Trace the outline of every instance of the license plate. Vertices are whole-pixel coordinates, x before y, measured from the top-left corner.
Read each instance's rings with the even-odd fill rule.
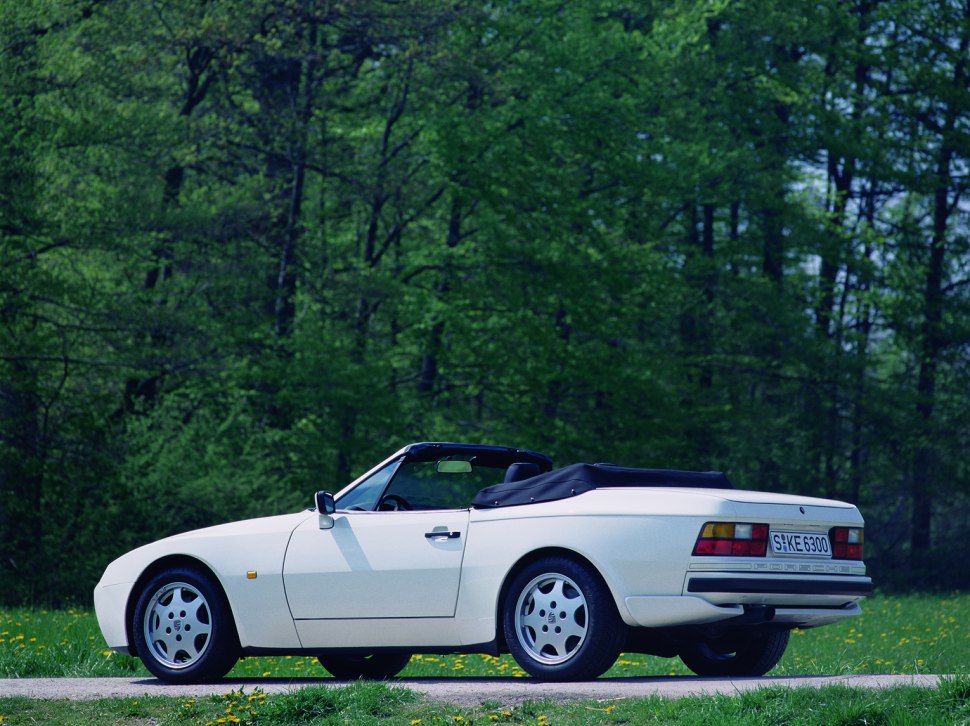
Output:
[[[830,543],[827,534],[805,533],[800,532],[772,531],[769,538],[771,550],[774,554],[780,554],[792,556],[808,556],[829,558],[832,556]]]

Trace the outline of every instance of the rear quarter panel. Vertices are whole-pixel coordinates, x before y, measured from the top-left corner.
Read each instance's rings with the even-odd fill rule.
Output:
[[[472,511],[457,611],[467,637],[463,643],[484,642],[493,637],[500,606],[500,589],[511,571],[522,558],[536,551],[552,547],[577,553],[596,567],[608,585],[622,619],[631,626],[638,623],[626,605],[626,597],[667,598],[672,609],[683,595],[687,573],[694,569],[719,568],[726,558],[692,557],[692,549],[703,524],[710,521],[784,522],[792,527],[809,520],[821,527],[843,524],[863,524],[856,507],[839,502],[803,497],[736,490],[634,489],[598,489],[573,498],[548,503]]]
[[[517,562],[537,549],[556,548],[574,552],[589,561],[603,576],[613,596],[622,619],[629,624],[635,623],[624,602],[627,595],[681,595],[696,536],[705,521],[732,513],[733,504],[702,490],[672,493],[668,490],[598,489],[574,498],[548,503],[472,511],[457,613],[479,637],[492,638],[502,584]]]

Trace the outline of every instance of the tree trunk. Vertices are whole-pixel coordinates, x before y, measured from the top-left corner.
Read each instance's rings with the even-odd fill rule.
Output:
[[[931,543],[932,504],[937,477],[937,456],[933,441],[932,422],[934,411],[938,364],[944,341],[941,328],[942,318],[942,287],[946,248],[946,231],[949,214],[949,187],[952,150],[946,148],[941,151],[937,172],[938,186],[934,194],[934,225],[924,289],[924,313],[922,322],[920,360],[917,388],[917,415],[921,428],[919,441],[914,460],[913,479],[913,506],[911,526],[911,546],[914,553],[928,549]]]
[[[939,134],[940,147],[935,176],[936,183],[933,199],[933,228],[925,280],[916,412],[921,429],[913,469],[911,548],[914,556],[926,551],[931,545],[932,506],[938,479],[938,453],[935,446],[934,416],[938,367],[946,338],[943,330],[944,276],[946,271],[947,231],[950,216],[956,207],[956,202],[951,203],[951,190],[954,184],[953,165],[958,136],[957,129],[958,112],[952,101],[945,107],[944,122]],[[965,93],[967,86],[967,69],[970,34],[965,27],[956,58],[952,81],[955,91]],[[964,20],[970,20],[970,3],[965,7]]]
[[[426,349],[422,357],[418,383],[418,393],[423,396],[432,396],[436,386],[439,369],[439,361],[445,327],[444,322],[439,319],[433,324],[430,332]],[[448,249],[455,249],[461,240],[462,210],[461,200],[457,193],[453,196],[450,214],[446,243]],[[437,287],[437,295],[443,299],[447,294],[450,288],[448,267],[446,263],[442,268],[439,283]]]

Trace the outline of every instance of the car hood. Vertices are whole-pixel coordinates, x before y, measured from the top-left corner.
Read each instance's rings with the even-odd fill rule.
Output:
[[[243,535],[247,536],[280,532],[289,533],[309,515],[308,510],[297,513],[256,518],[221,524],[177,534],[151,544],[171,543],[202,538],[214,538],[231,537]]]

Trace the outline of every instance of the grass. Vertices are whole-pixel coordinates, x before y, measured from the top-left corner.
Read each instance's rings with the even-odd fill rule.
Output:
[[[47,701],[36,699],[0,698],[0,722],[7,724],[206,724],[242,724],[254,726],[277,724],[354,724],[430,726],[471,726],[489,724],[504,726],[585,726],[589,724],[759,724],[957,724],[970,722],[970,676],[944,681],[939,689],[900,687],[877,692],[836,686],[814,689],[769,688],[732,696],[628,699],[564,703],[528,702],[514,707],[488,703],[471,709],[418,700],[409,690],[382,683],[360,683],[337,688],[312,687],[291,693],[268,696],[260,692],[229,691],[221,697],[113,699],[87,702]]]
[[[112,699],[80,702],[0,697],[0,724],[235,724],[355,724],[431,726],[630,724],[970,724],[970,594],[875,596],[865,602],[863,616],[843,623],[793,634],[787,653],[771,675],[894,674],[959,674],[936,689],[905,687],[874,691],[833,686],[820,689],[767,688],[731,696],[631,699],[566,703],[530,702],[513,707],[495,703],[472,708],[420,701],[410,690],[380,683],[359,683],[336,688],[311,687],[287,694],[229,691],[221,697]],[[108,651],[90,611],[0,610],[0,678],[45,677],[149,676],[140,661]],[[509,657],[415,655],[402,677],[521,677],[525,675]],[[234,677],[328,677],[312,657],[260,658],[241,659],[230,675]],[[679,661],[623,653],[607,677],[688,676],[689,672]]]
[[[970,594],[954,594],[949,596],[913,595],[896,596],[878,595],[864,601],[862,617],[812,630],[794,632],[784,658],[770,674],[775,676],[857,674],[970,674]],[[25,677],[149,676],[140,661],[108,651],[91,611],[0,610],[0,678]],[[525,677],[524,673],[509,656],[462,655],[444,656],[416,655],[401,675],[405,677]],[[279,677],[327,677],[327,673],[310,657],[261,657],[241,659],[229,676],[238,678]],[[623,653],[607,677],[688,676],[692,673],[678,660]]]

